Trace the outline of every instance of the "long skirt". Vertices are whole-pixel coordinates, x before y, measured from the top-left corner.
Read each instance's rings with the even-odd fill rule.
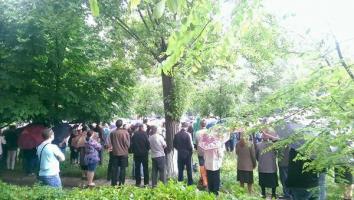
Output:
[[[274,188],[278,186],[278,180],[277,173],[263,173],[259,172],[259,185],[262,187],[270,188]]]

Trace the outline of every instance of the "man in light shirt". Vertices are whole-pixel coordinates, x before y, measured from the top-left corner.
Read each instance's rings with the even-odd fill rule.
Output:
[[[159,172],[159,180],[164,183],[166,183],[166,173],[165,169],[166,163],[165,154],[164,150],[167,146],[163,136],[158,133],[157,132],[157,127],[155,126],[151,126],[150,128],[150,132],[151,136],[149,137],[149,141],[151,150],[152,166],[152,186],[155,187],[157,183],[157,177]]]
[[[46,129],[42,132],[42,136],[45,140],[37,147],[37,154],[40,163],[39,178],[42,184],[47,185],[52,187],[56,187],[61,188],[62,186],[61,180],[59,174],[60,171],[59,166],[59,162],[66,160],[64,155],[58,147],[57,145],[51,144],[54,139],[54,132],[50,129]]]
[[[205,134],[207,131],[206,126],[207,124],[205,119],[203,119],[200,123],[201,130],[197,131],[195,135],[196,139],[196,144],[197,148],[199,165],[200,171],[200,182],[202,186],[206,188],[208,184],[206,172],[205,165],[204,167],[205,162],[204,158],[204,154],[203,150],[199,146],[200,135]]]

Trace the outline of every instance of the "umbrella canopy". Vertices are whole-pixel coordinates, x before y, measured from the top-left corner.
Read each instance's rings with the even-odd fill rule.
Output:
[[[72,127],[67,123],[61,123],[63,124],[59,124],[53,127],[52,129],[54,133],[54,139],[53,144],[57,144],[61,143],[64,139],[70,136]]]
[[[283,139],[284,138],[286,138],[295,133],[296,129],[298,129],[302,128],[302,125],[299,124],[294,122],[285,122],[285,123],[281,125],[276,127],[275,130],[278,136]]]
[[[42,136],[42,131],[47,128],[46,127],[42,125],[34,124],[30,124],[25,127],[24,128],[19,138],[18,143],[20,149],[32,149],[36,147],[44,141],[43,137]]]
[[[200,138],[198,146],[204,150],[208,150],[217,149],[223,146],[224,146],[226,141],[229,140],[229,135],[225,127],[219,126],[213,126],[212,128],[205,132],[200,135]]]
[[[297,129],[300,129],[304,127],[302,124],[294,122],[287,122],[281,126],[276,127],[275,129],[277,133],[281,139],[284,139],[295,133]],[[303,139],[299,139],[301,140],[296,141],[290,145],[291,148],[296,149],[300,148],[305,142]]]

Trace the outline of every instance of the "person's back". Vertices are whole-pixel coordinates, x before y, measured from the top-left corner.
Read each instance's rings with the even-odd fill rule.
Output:
[[[276,154],[274,150],[266,151],[264,150],[272,144],[268,141],[263,141],[257,144],[257,157],[259,165],[258,166],[258,171],[264,173],[272,173],[277,172],[276,158]]]
[[[310,188],[317,187],[319,183],[319,178],[318,173],[311,171],[303,171],[304,164],[310,161],[298,160],[294,161],[294,159],[297,155],[298,153],[295,149],[291,148],[289,154],[288,179],[287,177],[286,183],[287,187],[296,188]]]
[[[188,127],[188,123],[182,123],[182,127],[181,131],[176,134],[173,143],[174,148],[176,148],[178,153],[177,159],[178,169],[178,181],[183,181],[183,172],[185,167],[186,167],[188,179],[188,185],[189,185],[193,184],[192,173],[192,167],[191,160],[193,149],[191,134],[186,131]]]
[[[117,129],[111,133],[110,137],[110,141],[112,146],[112,154],[116,156],[126,156],[128,155],[128,151],[130,144],[130,137],[128,132],[124,129],[119,128]]]
[[[182,157],[190,155],[192,153],[193,149],[191,141],[191,137],[190,134],[183,129],[175,135],[174,142],[174,147],[177,149],[178,153],[178,157]]]
[[[18,136],[16,133],[16,129],[15,128],[11,128],[4,133],[6,142],[7,150],[17,150],[18,146],[17,144]]]
[[[166,146],[166,144],[163,137],[159,134],[153,134],[153,135],[149,137],[149,141],[151,150],[151,156],[152,158],[165,156],[164,149]]]
[[[147,133],[146,133],[143,131],[138,131],[132,136],[131,147],[132,151],[134,154],[134,156],[144,156],[148,155],[148,152],[150,148],[150,145],[148,139]]]
[[[253,145],[254,144],[249,144],[245,142],[244,143],[240,142],[239,141],[236,145],[237,164],[237,168],[238,170],[249,171],[253,171],[255,165],[254,163],[256,162],[255,155],[255,151]]]
[[[200,146],[199,147],[200,137],[201,135],[206,133],[207,131],[207,130],[204,126],[203,128],[196,132],[195,136],[196,138],[196,142],[198,154],[198,156],[203,156],[204,154],[204,153]]]

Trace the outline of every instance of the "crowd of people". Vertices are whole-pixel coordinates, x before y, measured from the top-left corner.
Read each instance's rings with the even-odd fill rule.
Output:
[[[280,150],[268,149],[271,145],[279,140],[277,132],[270,128],[262,129],[261,134],[246,135],[241,128],[230,134],[229,139],[220,145],[209,149],[200,145],[201,138],[208,133],[208,121],[203,119],[192,122],[183,122],[180,129],[173,139],[173,147],[177,152],[178,181],[184,181],[184,171],[187,171],[187,185],[198,184],[200,187],[218,195],[221,183],[220,171],[225,151],[235,152],[237,159],[237,175],[236,180],[240,182],[241,188],[246,186],[249,193],[253,194],[254,172],[258,165],[258,179],[262,197],[267,198],[266,189],[270,187],[272,198],[277,198],[276,190],[279,181],[283,187],[282,195],[284,199],[302,200],[307,199],[325,199],[325,190],[320,186],[324,184],[322,180],[325,170],[319,172],[315,171],[303,171],[304,165],[312,160],[294,160],[298,153],[299,145],[289,145]],[[159,182],[166,183],[167,160],[166,156],[167,146],[163,129],[163,125],[150,125],[146,119],[142,123],[124,124],[122,120],[117,120],[114,126],[95,124],[97,125],[73,125],[70,136],[57,144],[53,144],[54,133],[51,129],[47,128],[42,131],[43,142],[36,148],[34,153],[37,158],[39,165],[38,179],[44,184],[55,187],[61,187],[59,163],[65,160],[65,142],[70,150],[70,163],[79,165],[82,171],[82,178],[86,179],[88,188],[95,186],[94,179],[95,171],[98,165],[102,164],[104,150],[110,154],[107,169],[107,178],[113,186],[125,184],[126,176],[126,169],[129,164],[128,160],[129,154],[133,154],[132,173],[137,187],[147,187],[150,183],[153,188]],[[19,134],[15,126],[11,126],[0,135],[0,143],[6,148],[6,168],[14,171],[18,147],[17,142]],[[349,167],[335,168],[337,182],[344,179],[345,191],[344,200],[352,199],[352,188],[353,178]],[[198,182],[193,181],[193,168],[192,155],[195,150],[198,156],[199,172],[200,178]],[[4,156],[3,148],[0,148],[0,157]],[[149,169],[149,156],[151,160],[151,173]],[[28,166],[33,162],[23,162]]]

